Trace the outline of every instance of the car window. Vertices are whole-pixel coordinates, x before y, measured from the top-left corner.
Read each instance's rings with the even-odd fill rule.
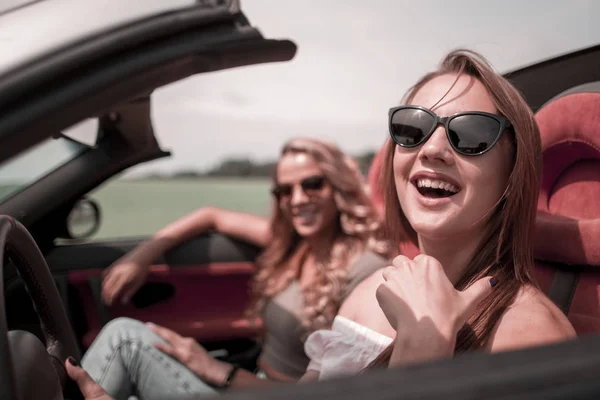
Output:
[[[220,98],[219,86],[214,84],[220,75],[204,74],[170,84],[155,91],[152,96],[151,113],[154,132],[161,148],[172,153],[169,157],[141,164],[106,182],[87,195],[99,205],[101,216],[99,229],[89,240],[93,241],[150,236],[169,223],[203,206],[212,206],[267,216],[271,205],[270,196],[272,161],[277,158],[282,141],[274,141],[262,157],[256,157],[256,144],[250,146],[247,142],[226,140],[240,125],[227,126],[223,120],[233,123],[229,116],[223,116],[217,102],[206,102],[205,96]]]
[[[88,148],[88,146],[62,137],[49,138],[29,149],[0,164],[0,204],[23,189],[31,185],[52,171],[71,160]]]
[[[151,235],[169,223],[203,206],[214,206],[266,216],[269,211],[269,195],[270,182],[268,178],[259,176],[253,177],[220,176],[211,177],[187,171],[169,176],[163,176],[156,174],[133,174],[134,177],[123,176],[115,179],[98,188],[88,196],[95,200],[101,209],[101,226],[92,239],[98,240]]]

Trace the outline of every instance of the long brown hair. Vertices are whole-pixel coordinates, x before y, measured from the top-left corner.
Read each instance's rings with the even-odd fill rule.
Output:
[[[304,291],[304,312],[302,323],[309,331],[329,327],[338,311],[347,280],[348,268],[355,256],[367,249],[385,255],[388,250],[387,242],[382,240],[383,234],[382,224],[366,191],[366,183],[354,159],[346,155],[336,145],[316,139],[302,137],[291,140],[283,147],[281,155],[292,153],[304,153],[312,156],[333,188],[333,196],[339,213],[337,235],[330,253],[329,260],[317,269],[316,282]],[[292,224],[275,201],[271,222],[272,239],[256,262],[258,269],[251,286],[251,301],[246,315],[252,320],[259,316],[267,301],[286,288],[296,278],[308,250],[307,246],[293,228]],[[274,173],[273,182],[277,183],[277,177]]]
[[[495,276],[499,281],[493,292],[482,302],[473,316],[458,333],[455,352],[462,352],[483,347],[489,339],[492,331],[507,308],[512,304],[523,285],[532,283],[531,272],[534,263],[532,237],[541,172],[541,147],[539,130],[531,110],[516,88],[508,81],[495,71],[485,58],[472,51],[460,49],[450,53],[445,57],[437,70],[422,77],[405,95],[404,102],[410,104],[417,92],[432,79],[445,74],[468,75],[480,81],[491,95],[498,113],[508,118],[512,125],[513,157],[514,163],[504,194],[490,218],[486,232],[463,274],[455,285],[458,290],[463,290],[475,281],[486,276]],[[384,192],[386,229],[393,244],[397,243],[408,235],[416,242],[417,235],[410,225],[400,206],[396,191],[393,167],[395,145],[390,139],[387,144],[381,174],[381,186]],[[388,365],[393,349],[392,343],[370,366]]]

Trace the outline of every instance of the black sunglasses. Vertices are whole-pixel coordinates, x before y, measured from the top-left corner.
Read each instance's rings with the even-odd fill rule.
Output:
[[[448,140],[452,147],[457,153],[469,156],[483,154],[491,149],[498,141],[502,133],[511,126],[510,121],[502,116],[490,113],[473,111],[459,113],[446,117],[439,116],[427,108],[416,106],[400,106],[389,109],[389,131],[392,138],[398,145],[407,148],[413,148],[425,143],[440,124],[444,126]]]
[[[304,179],[299,183],[303,191],[307,196],[315,195],[323,188],[325,181],[325,177],[321,176],[313,176]],[[279,200],[283,198],[289,198],[292,194],[294,185],[290,184],[277,184],[271,191],[274,196]]]

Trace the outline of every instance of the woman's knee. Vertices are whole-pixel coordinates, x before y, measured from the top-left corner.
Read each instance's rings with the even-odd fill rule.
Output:
[[[123,333],[128,333],[132,334],[139,333],[149,329],[146,325],[140,321],[133,319],[125,317],[119,317],[112,320],[105,325],[99,334],[99,336],[113,336],[116,334],[120,335]],[[130,334],[125,336],[131,336]]]

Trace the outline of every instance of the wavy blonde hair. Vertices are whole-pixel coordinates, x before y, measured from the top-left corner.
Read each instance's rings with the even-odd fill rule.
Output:
[[[291,140],[282,149],[281,156],[292,153],[304,153],[313,157],[333,189],[333,197],[339,213],[337,234],[332,246],[328,260],[317,268],[316,282],[303,291],[304,299],[304,311],[301,323],[310,331],[329,327],[341,304],[348,278],[348,268],[358,255],[366,249],[386,256],[389,248],[382,238],[382,224],[367,192],[366,184],[355,160],[345,154],[334,144],[311,138],[302,137]],[[298,276],[302,264],[310,249],[294,229],[291,223],[276,202],[270,223],[272,239],[256,262],[258,268],[251,285],[251,301],[246,315],[254,321],[261,313],[267,301],[288,287]],[[277,183],[276,170],[272,182]]]

